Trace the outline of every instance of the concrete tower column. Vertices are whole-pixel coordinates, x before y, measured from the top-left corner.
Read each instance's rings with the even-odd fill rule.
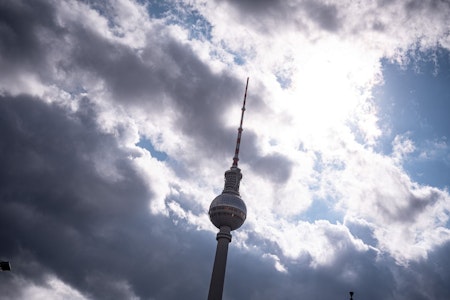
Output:
[[[217,245],[214,263],[209,292],[208,296],[208,300],[221,300],[222,298],[224,283],[226,267],[228,248],[228,246],[231,241],[232,236],[230,235],[231,228],[227,226],[221,226],[216,238],[217,240]]]

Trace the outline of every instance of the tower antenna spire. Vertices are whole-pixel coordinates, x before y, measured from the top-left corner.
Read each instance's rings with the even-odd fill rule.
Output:
[[[238,129],[238,133],[236,142],[235,155],[234,153],[232,168],[236,168],[238,167],[239,155],[240,144],[243,127],[242,128],[243,122],[245,109],[247,94],[248,85],[249,81],[249,77],[247,77],[247,79],[244,97],[241,115],[240,124],[239,128]]]

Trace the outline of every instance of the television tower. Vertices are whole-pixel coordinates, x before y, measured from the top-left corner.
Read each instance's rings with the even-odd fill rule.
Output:
[[[239,228],[245,222],[247,211],[246,206],[239,193],[239,185],[242,178],[241,170],[238,167],[240,142],[243,129],[242,127],[243,123],[249,78],[247,78],[240,123],[236,144],[235,152],[231,168],[225,172],[225,182],[223,192],[212,201],[209,210],[209,216],[211,221],[219,230],[216,237],[217,245],[213,269],[211,279],[208,300],[221,300],[222,298],[228,249],[228,245],[231,241],[231,231]]]

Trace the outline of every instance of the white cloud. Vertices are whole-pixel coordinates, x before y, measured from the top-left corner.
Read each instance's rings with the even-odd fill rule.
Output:
[[[426,258],[428,251],[432,250],[435,246],[444,244],[449,240],[448,229],[445,228],[448,218],[449,196],[447,192],[412,182],[397,163],[399,154],[412,150],[410,142],[406,140],[402,145],[398,143],[392,159],[375,153],[366,153],[362,155],[354,155],[352,159],[347,162],[347,166],[343,172],[336,172],[330,180],[335,180],[340,199],[339,207],[345,210],[348,215],[367,220],[374,228],[374,235],[378,241],[378,247],[390,253],[398,262],[403,263],[412,260]],[[438,231],[439,238],[435,238]]]
[[[20,299],[40,300],[49,299],[49,298],[57,300],[84,300],[88,299],[79,292],[63,282],[56,277],[48,277],[43,285],[38,285],[31,283],[27,282],[22,279],[23,289],[20,296]]]
[[[392,143],[393,147],[392,156],[393,160],[398,164],[401,165],[404,160],[406,159],[409,154],[415,151],[415,147],[413,141],[409,139],[405,136],[402,136],[396,135]]]

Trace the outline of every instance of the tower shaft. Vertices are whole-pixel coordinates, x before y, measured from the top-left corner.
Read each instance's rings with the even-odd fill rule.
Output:
[[[224,283],[226,267],[228,248],[228,246],[231,241],[230,227],[222,226],[216,238],[217,240],[217,245],[214,263],[213,269],[208,296],[208,300],[221,300],[222,298]]]

